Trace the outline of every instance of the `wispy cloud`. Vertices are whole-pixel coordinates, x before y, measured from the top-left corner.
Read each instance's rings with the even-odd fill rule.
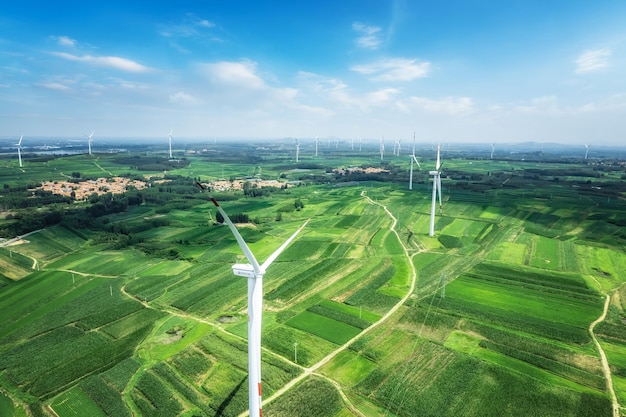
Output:
[[[179,104],[188,105],[199,104],[200,100],[193,96],[189,94],[182,91],[179,91],[169,96],[169,101],[175,104]]]
[[[607,49],[598,49],[586,51],[579,56],[576,61],[576,73],[589,73],[601,71],[609,66],[608,58],[611,54],[611,50]]]
[[[52,54],[67,60],[86,63],[92,65],[117,69],[123,71],[137,73],[146,72],[150,70],[150,68],[128,59],[114,56],[99,56],[85,55],[79,56],[63,52],[53,52]]]
[[[52,39],[56,41],[58,45],[65,47],[72,47],[76,46],[77,42],[76,40],[71,38],[67,36],[51,36]]]
[[[213,22],[206,19],[200,18],[191,13],[187,13],[181,20],[175,23],[161,25],[159,29],[159,34],[164,37],[169,38],[208,38],[214,41],[219,41],[220,39],[210,30],[217,28],[217,25]]]
[[[382,28],[375,26],[369,26],[359,22],[352,23],[353,30],[357,32],[361,36],[357,36],[356,43],[359,47],[367,49],[377,49],[382,42],[381,38],[381,34]]]
[[[384,59],[369,64],[352,66],[351,70],[361,74],[370,76],[369,79],[373,81],[410,81],[419,78],[427,77],[431,66],[430,62],[419,62],[415,59],[407,59],[395,58],[393,59]]]
[[[73,89],[68,86],[57,82],[45,82],[36,84],[38,86],[46,89],[64,92],[70,91]]]

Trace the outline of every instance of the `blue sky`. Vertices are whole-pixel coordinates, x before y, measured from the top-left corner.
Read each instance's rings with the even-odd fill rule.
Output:
[[[80,137],[94,130],[99,137],[166,137],[172,127],[177,137],[206,139],[232,137],[278,138],[285,137],[397,138],[409,140],[415,131],[419,142],[511,142],[528,141],[615,145],[626,144],[626,2],[621,0],[571,1],[412,0],[220,1],[64,1],[36,2],[24,0],[3,2],[0,6],[0,137],[39,136]]]

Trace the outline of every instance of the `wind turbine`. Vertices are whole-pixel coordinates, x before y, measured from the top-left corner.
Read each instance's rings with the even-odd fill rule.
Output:
[[[172,141],[173,127],[168,134],[169,140],[169,159],[173,159],[172,152]]]
[[[420,170],[421,170],[421,166],[416,158],[415,153],[415,134],[414,132],[413,144],[412,153],[410,157],[410,171],[409,186],[409,190],[413,190],[413,168],[414,162],[416,163]]]
[[[494,149],[494,145],[492,142],[491,147],[491,153],[490,157],[491,161],[493,159]]]
[[[248,353],[249,413],[250,417],[262,417],[261,362],[261,329],[262,307],[262,281],[266,270],[271,264],[307,224],[308,220],[261,265],[260,265],[236,228],[225,212],[215,199],[210,198],[220,212],[237,241],[249,264],[236,264],[232,266],[233,272],[236,276],[246,277],[248,281]]]
[[[586,151],[585,152],[585,157],[584,159],[586,160],[588,156],[589,145],[585,144]]]
[[[432,171],[429,171],[429,175],[433,175],[433,180],[432,203],[431,208],[430,227],[429,236],[434,237],[434,230],[436,203],[436,196],[438,190],[440,211],[442,210],[441,185],[440,169],[441,165],[440,160],[440,145],[437,146],[437,152],[436,169]]]
[[[381,161],[383,160],[384,154],[384,143],[382,138],[381,137],[380,144],[380,153]]]
[[[296,163],[300,162],[299,161],[299,153],[300,145],[297,139],[295,139],[296,147]]]
[[[19,165],[20,168],[23,167],[21,155],[21,145],[23,137],[23,134],[22,134],[17,144],[16,145],[18,153]]]
[[[399,138],[397,141],[397,156],[400,156],[401,147],[400,142],[401,142]]]
[[[315,156],[317,157],[318,155],[318,151],[319,137],[316,137],[315,142]]]
[[[88,147],[89,155],[92,155],[92,147],[91,149],[92,138],[95,132],[96,131],[92,131],[90,135],[88,137]]]
[[[353,152],[354,148],[354,140],[355,139],[351,138],[351,149]]]

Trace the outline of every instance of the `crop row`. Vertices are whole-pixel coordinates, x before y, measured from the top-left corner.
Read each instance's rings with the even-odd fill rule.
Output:
[[[322,416],[333,416],[338,415],[343,406],[342,400],[339,394],[332,384],[327,381],[320,378],[310,377],[303,382],[291,389],[285,395],[274,401],[264,408],[264,414],[276,417],[299,417]]]
[[[377,290],[390,280],[392,279],[395,274],[396,270],[392,263],[385,268],[385,269],[372,279],[365,285],[350,296],[345,302],[350,305],[357,306],[363,306],[377,312],[382,312],[397,303],[397,298],[393,297],[377,292]]]
[[[142,374],[131,393],[132,399],[144,416],[165,417],[178,416],[183,409],[177,398],[173,395],[171,390],[150,370]]]
[[[314,285],[319,280],[346,265],[346,260],[339,258],[331,258],[322,260],[303,272],[282,283],[279,287],[269,292],[266,297],[269,300],[280,300],[287,302],[299,294],[306,291]]]
[[[495,308],[488,305],[479,305],[473,302],[460,299],[454,299],[448,296],[440,304],[441,308],[453,312],[461,317],[470,317],[477,320],[490,322],[508,326],[514,329],[563,341],[580,344],[588,343],[590,339],[589,335],[585,328],[581,327],[577,327],[544,319],[537,317]]]
[[[313,334],[338,345],[341,345],[360,333],[361,329],[328,317],[313,313],[309,311],[304,311],[286,322],[287,325]]]
[[[471,272],[481,276],[502,278],[506,280],[524,282],[569,291],[590,295],[597,295],[596,291],[588,287],[586,281],[579,274],[552,272],[544,272],[536,269],[522,268],[516,268],[514,269],[507,265],[507,266],[484,262],[475,266]]]
[[[108,384],[99,376],[95,375],[81,381],[80,386],[85,393],[97,404],[99,408],[105,412],[107,416],[131,417],[131,413],[124,401],[118,389]]]
[[[553,387],[547,389],[544,383],[513,371],[480,360],[474,357],[450,351],[439,345],[427,343],[420,351],[396,363],[383,364],[370,373],[356,388],[358,393],[373,399],[388,414],[405,417],[418,415],[448,417],[456,416],[479,417],[501,417],[504,410],[515,410],[505,415],[550,415],[586,417],[611,416],[611,403],[605,395],[575,392],[565,388]]]
[[[500,343],[496,343],[488,340],[481,340],[480,347],[489,349],[494,351],[525,362],[564,377],[577,383],[591,387],[600,391],[604,390],[605,384],[602,376],[589,373],[574,367],[562,363],[558,361],[549,359],[543,356],[513,348],[509,346]]]
[[[153,367],[152,371],[183,397],[200,408],[206,413],[211,414],[213,410],[207,405],[207,399],[202,395],[201,395],[170,367],[166,363],[160,362]]]
[[[346,313],[318,304],[317,304],[307,309],[307,311],[341,322],[360,329],[365,329],[372,323],[368,321],[361,319],[350,314]]]
[[[194,348],[189,348],[174,356],[171,360],[173,366],[181,372],[181,373],[198,382],[198,378],[205,374],[209,371],[213,364],[207,356]]]

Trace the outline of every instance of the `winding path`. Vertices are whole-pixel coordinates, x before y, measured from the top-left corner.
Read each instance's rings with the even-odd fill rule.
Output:
[[[611,397],[613,413],[613,417],[620,417],[620,411],[619,413],[620,406],[615,393],[612,381],[612,377],[609,364],[605,353],[594,333],[594,329],[596,325],[603,321],[606,317],[610,303],[610,295],[606,295],[606,297],[603,312],[600,317],[590,324],[589,331],[595,345],[600,354],[602,367],[606,381],[607,389],[609,392]]]

